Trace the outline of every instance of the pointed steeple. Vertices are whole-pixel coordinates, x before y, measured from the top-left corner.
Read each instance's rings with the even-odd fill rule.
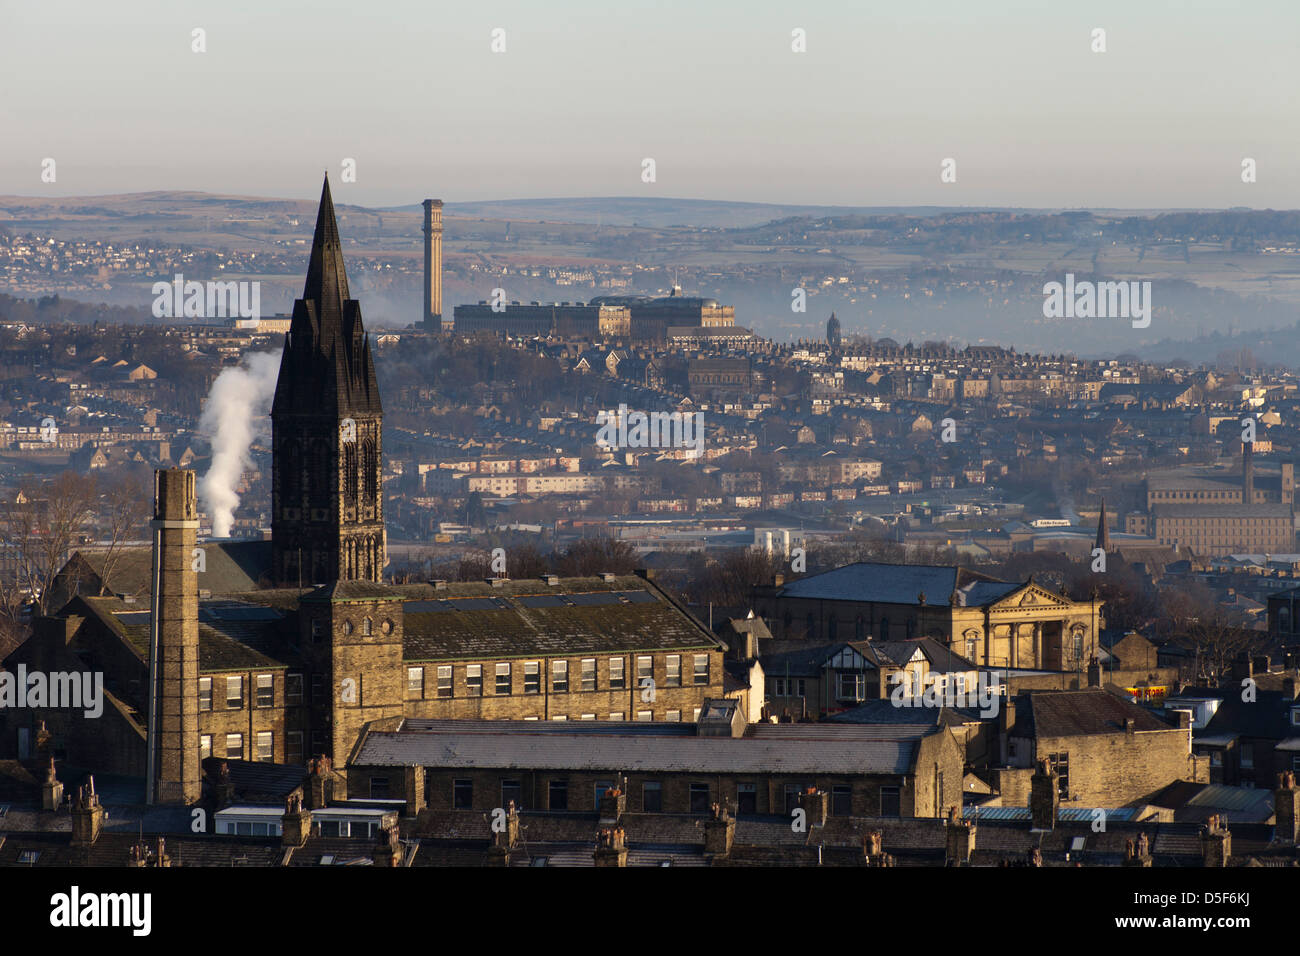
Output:
[[[359,303],[350,297],[338,227],[327,177],[323,186],[303,294],[295,303],[273,407],[273,413],[353,416],[382,413],[373,362],[363,325]]]
[[[327,175],[323,186],[304,291],[302,298],[306,300],[315,300],[322,315],[340,313],[344,302],[350,298],[337,223]]]
[[[1105,502],[1103,497],[1101,504],[1095,548],[1102,549],[1104,553],[1109,553],[1111,549],[1111,543],[1106,518]]]

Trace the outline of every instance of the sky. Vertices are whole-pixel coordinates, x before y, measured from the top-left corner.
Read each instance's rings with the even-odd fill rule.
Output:
[[[1300,4],[1293,0],[799,0],[530,0],[349,0],[0,0],[0,195],[85,195],[170,189],[314,199],[327,169],[340,202],[372,206],[407,205],[432,195],[456,201],[584,196],[648,196],[808,204],[1171,208],[1300,207]],[[1256,182],[1242,183],[1242,161],[1255,160]],[[945,159],[955,160],[956,182],[940,182]],[[806,31],[806,53],[791,50],[795,29]],[[41,181],[45,159],[55,159],[55,182]],[[193,30],[205,30],[206,52],[194,52]],[[1105,30],[1105,53],[1092,52],[1096,28]],[[644,160],[654,159],[654,182],[643,182]],[[504,31],[505,52],[491,50],[496,29]],[[355,160],[355,183],[342,179],[347,159]]]

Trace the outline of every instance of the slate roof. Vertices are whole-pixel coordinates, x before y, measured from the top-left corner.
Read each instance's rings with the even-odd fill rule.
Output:
[[[881,740],[838,732],[852,728],[802,723],[798,725],[758,725],[767,728],[799,728],[800,733],[756,733],[741,739],[659,735],[622,735],[615,733],[566,733],[549,730],[466,732],[451,728],[445,732],[370,732],[361,744],[353,764],[364,766],[423,766],[444,768],[648,772],[905,774],[914,762],[917,740]]]
[[[977,710],[942,707],[897,707],[888,697],[876,700],[871,700],[827,718],[830,722],[869,725],[877,729],[896,726],[920,728],[925,727],[927,732],[938,726],[948,727],[959,726],[979,718]]]
[[[965,595],[964,606],[983,606],[993,603],[1022,586],[1016,583],[1004,582],[959,566],[901,565],[861,562],[796,580],[777,589],[777,597],[918,605],[918,594],[925,593],[927,606],[948,607],[954,589]]]
[[[427,598],[404,603],[404,658],[411,661],[565,655],[685,648],[715,651],[721,643],[691,615],[639,577],[621,577],[599,588],[589,579],[570,579],[553,588],[539,582],[517,582],[514,587],[482,585],[467,594],[463,587],[441,591],[426,588]]]
[[[262,578],[268,574],[271,566],[271,541],[205,541],[200,543],[205,552],[205,569],[199,576],[199,587],[216,595],[221,595],[254,590]],[[114,558],[114,567],[109,578],[109,588],[112,593],[134,595],[138,604],[148,608],[152,593],[152,548],[148,545],[119,547]],[[74,553],[53,586],[61,603],[78,594],[77,563],[83,561],[97,578],[103,576],[107,552],[82,550]],[[79,587],[83,596],[96,596],[99,590],[88,581]]]
[[[1020,737],[1061,737],[1121,733],[1125,732],[1125,720],[1133,719],[1136,731],[1151,731],[1176,729],[1141,707],[1099,688],[1085,688],[1080,690],[1038,691],[1017,697],[1014,735]]]
[[[1256,676],[1257,689],[1254,702],[1246,702],[1241,699],[1240,687],[1235,693],[1227,693],[1213,716],[1208,722],[1196,742],[1200,743],[1206,738],[1219,734],[1232,733],[1238,736],[1279,741],[1293,735],[1295,731],[1290,721],[1291,708],[1300,705],[1300,700],[1290,699],[1279,690],[1266,689],[1262,678],[1269,675]]]

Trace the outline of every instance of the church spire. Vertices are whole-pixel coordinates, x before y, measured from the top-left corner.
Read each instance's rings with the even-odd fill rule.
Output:
[[[333,414],[344,416],[382,412],[380,397],[359,303],[350,297],[340,237],[327,177],[323,185],[303,295],[295,302],[272,413]]]
[[[1106,517],[1105,502],[1103,497],[1101,504],[1095,548],[1101,549],[1105,553],[1111,552],[1111,544]]]
[[[337,223],[327,175],[323,186],[304,291],[302,299],[316,301],[322,315],[341,313],[343,303],[350,298]]]

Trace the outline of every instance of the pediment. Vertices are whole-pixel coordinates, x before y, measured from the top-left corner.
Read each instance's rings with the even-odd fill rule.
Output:
[[[992,606],[991,610],[1034,610],[1050,608],[1068,609],[1073,607],[1074,603],[1036,584],[1028,584],[1012,592]]]

